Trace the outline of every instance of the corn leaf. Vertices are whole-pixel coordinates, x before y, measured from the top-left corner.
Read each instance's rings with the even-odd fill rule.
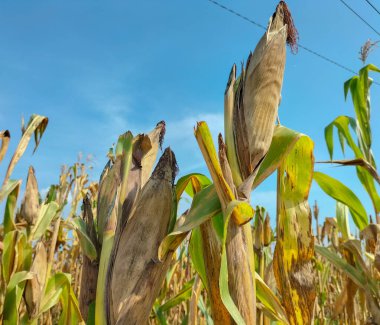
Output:
[[[312,262],[314,255],[314,240],[311,234],[311,212],[307,201],[312,181],[314,164],[313,149],[313,143],[309,137],[303,135],[291,152],[283,162],[278,170],[277,213],[277,238],[273,261],[273,266],[277,287],[281,295],[284,308],[288,319],[291,324],[308,324],[312,322],[316,294],[314,282],[315,278]]]
[[[32,278],[34,276],[30,272],[23,271],[13,274],[7,286],[6,291],[4,302],[3,311],[3,325],[13,325],[19,323],[19,311],[18,311],[22,297],[23,292],[25,287],[26,281]]]
[[[71,275],[66,273],[57,273],[50,277],[47,283],[44,295],[41,301],[39,313],[36,319],[43,313],[47,311],[59,302],[60,297],[63,291],[69,287],[71,282]]]
[[[358,127],[356,121],[352,117],[346,116],[338,116],[335,120],[325,127],[325,141],[329,151],[330,159],[333,159],[334,149],[334,140],[333,136],[334,126],[337,130],[341,147],[343,154],[345,151],[345,141],[348,145],[352,150],[357,158],[363,157],[361,150],[355,142],[352,136],[350,131],[350,127],[355,131]]]
[[[3,243],[3,250],[1,262],[2,264],[2,268],[1,272],[5,283],[8,283],[10,279],[12,274],[15,270],[15,266],[17,265],[15,248],[17,243],[18,231],[14,230],[9,232],[4,236]]]
[[[10,162],[4,179],[3,186],[6,184],[9,178],[12,173],[15,166],[21,157],[24,153],[27,147],[31,137],[34,132],[35,140],[35,144],[34,153],[37,148],[48,123],[48,118],[43,116],[37,115],[32,115],[28,124],[19,143],[13,156]]]
[[[336,200],[348,206],[350,210],[354,222],[359,229],[360,230],[364,229],[368,224],[368,217],[364,207],[360,201],[354,193],[349,188],[339,181],[325,174],[318,172],[314,172],[314,179],[324,192]]]
[[[257,272],[255,277],[256,283],[256,293],[257,297],[264,307],[264,311],[271,319],[276,320],[283,324],[287,324],[289,323],[287,319],[286,313],[278,298],[276,296],[263,280]]]
[[[160,244],[158,256],[161,261],[169,251],[175,251],[190,231],[221,212],[221,205],[214,187],[214,185],[210,185],[195,195],[190,209],[184,220],[183,224],[175,228],[173,232],[169,233]]]
[[[0,192],[0,202],[4,200],[5,198],[9,196],[9,195],[16,187],[20,187],[22,181],[20,180],[9,180],[6,184],[1,187]]]
[[[337,268],[346,275],[357,285],[366,291],[367,281],[365,274],[357,269],[353,266],[348,263],[342,258],[328,249],[329,248],[316,245],[314,250],[319,254],[325,258]]]
[[[289,129],[283,126],[277,126],[274,130],[273,138],[267,154],[266,155],[260,167],[253,184],[253,190],[259,185],[276,170],[291,151],[295,145],[302,135],[302,134],[291,129]]]
[[[51,223],[53,219],[56,215],[58,211],[59,207],[58,203],[57,203],[53,201],[47,204],[43,204],[40,209],[38,218],[32,230],[31,240],[36,240],[43,236],[46,231],[51,224]]]
[[[115,236],[114,231],[105,231],[104,234],[102,248],[100,256],[99,269],[97,284],[96,295],[95,318],[95,324],[98,325],[106,324],[106,318],[104,296],[106,283],[106,279],[109,261]]]
[[[369,151],[365,150],[371,148],[372,137],[370,123],[370,106],[368,98],[369,98],[369,89],[371,85],[371,81],[368,77],[369,71],[380,72],[380,71],[376,66],[372,65],[368,65],[359,70],[359,76],[355,76],[348,80],[344,85],[345,98],[350,90],[351,95],[352,99],[354,105],[355,113],[361,132],[360,139],[363,145],[363,149],[369,154]]]
[[[342,234],[343,239],[346,240],[350,238],[351,238],[351,234],[349,225],[348,212],[349,210],[347,206],[337,201],[336,204],[336,215],[338,227],[339,230]]]
[[[4,218],[4,234],[8,233],[8,232],[16,229],[15,222],[14,224],[15,211],[21,183],[21,179],[20,181],[10,181],[6,184],[11,186],[7,186],[7,192],[10,191],[8,195],[7,194],[7,199],[5,207]]]
[[[225,209],[230,202],[235,200],[234,194],[232,190],[225,179],[217,156],[215,148],[213,143],[212,136],[208,127],[207,123],[202,121],[203,122],[198,122],[195,131],[195,135],[200,149],[202,153],[207,166],[212,178],[215,188],[221,203],[222,208]],[[247,223],[250,219],[246,219],[247,215],[241,215],[239,209],[235,209],[237,210],[232,212],[232,216],[236,224],[241,225]]]
[[[77,235],[79,239],[81,248],[84,254],[92,261],[94,261],[97,257],[97,252],[96,248],[89,235],[87,232],[86,225],[82,218],[78,218],[80,217],[76,217],[72,219],[71,218],[70,222],[73,227],[76,231]]]
[[[85,324],[83,320],[79,309],[79,305],[76,297],[74,293],[73,289],[69,284],[63,288],[60,298],[60,302],[62,307],[62,312],[59,319],[58,325],[64,325],[79,324],[83,325]]]
[[[197,227],[192,230],[189,245],[189,254],[191,258],[191,261],[195,269],[202,281],[202,282],[206,288],[208,288],[206,270],[204,259],[203,250],[203,244],[201,232],[199,227]]]
[[[184,284],[182,289],[173,297],[168,300],[162,305],[158,308],[161,312],[165,312],[187,300],[190,299],[192,293],[192,289],[194,282],[194,278]]]
[[[202,189],[208,186],[212,183],[207,177],[202,174],[196,173],[191,173],[193,174],[189,174],[182,177],[177,181],[176,188],[177,202],[180,198],[184,191],[185,192],[191,197],[195,197],[193,196]]]

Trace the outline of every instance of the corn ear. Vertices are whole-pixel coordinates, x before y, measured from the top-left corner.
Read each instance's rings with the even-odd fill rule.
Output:
[[[37,180],[35,176],[34,168],[31,165],[29,168],[24,199],[21,205],[21,216],[26,220],[29,225],[34,225],[37,220],[40,207],[39,202],[39,196]]]
[[[28,310],[29,318],[34,318],[38,315],[40,303],[42,299],[43,295],[43,291],[45,284],[46,280],[47,262],[47,253],[44,245],[42,242],[38,242],[35,249],[35,255],[30,271],[33,275],[33,279],[27,280],[24,294],[27,310]]]
[[[270,218],[268,213],[267,213],[264,221],[263,230],[264,231],[263,242],[264,246],[269,246],[272,240],[272,232],[270,224]]]
[[[230,202],[236,199],[233,191],[227,182],[223,174],[223,172],[217,156],[215,148],[213,143],[211,134],[206,122],[202,121],[197,123],[197,126],[195,130],[195,136],[207,166],[209,170],[214,183],[216,191],[223,209],[224,211]],[[232,217],[235,223],[240,225],[246,223],[251,219],[247,216],[239,214],[239,209],[235,209],[232,213]]]
[[[10,139],[10,132],[7,130],[3,131],[0,131],[0,138],[2,142],[1,141],[0,154],[0,164],[3,159],[7,151],[9,145]]]
[[[122,162],[121,166],[122,170],[121,183],[121,192],[118,200],[119,206],[116,229],[111,252],[109,258],[109,262],[107,270],[105,293],[106,296],[110,296],[110,283],[119,242],[122,232],[132,216],[132,212],[135,206],[136,200],[140,192],[142,187],[146,182],[148,177],[151,173],[153,166],[157,156],[158,149],[161,145],[164,137],[165,129],[165,122],[161,121],[156,126],[149,134],[140,134],[132,139],[132,134],[128,132],[120,137],[116,149],[116,156],[121,158]],[[106,299],[106,316],[109,320],[113,318],[111,311],[113,309],[111,300]]]
[[[250,54],[245,68],[242,72],[235,96],[235,101],[233,125],[235,140],[236,150],[240,166],[240,170],[243,180],[248,182],[248,189],[244,190],[246,196],[248,195],[253,181],[254,175],[267,152],[271,143],[281,95],[280,94],[282,85],[286,56],[287,25],[284,22],[284,18],[283,5],[280,3],[269,23],[268,29],[256,47],[254,53]]]
[[[238,186],[242,183],[242,178],[239,165],[238,158],[236,151],[236,147],[233,122],[234,116],[235,89],[236,79],[236,65],[234,64],[231,70],[228,81],[224,96],[224,120],[225,138],[227,149],[227,155],[233,178],[235,184]]]
[[[143,188],[136,204],[133,215],[123,231],[119,242],[111,279],[111,296],[106,299],[111,299],[113,308],[112,315],[115,324],[143,324],[147,322],[152,307],[170,263],[172,254],[168,254],[163,261],[159,263],[157,255],[159,244],[167,233],[173,205],[173,183],[176,170],[176,162],[173,152],[168,148],[164,153],[150,178]]]
[[[99,269],[99,263],[98,259],[92,260],[84,253],[82,245],[81,245],[83,253],[83,264],[81,272],[81,282],[80,287],[79,306],[81,314],[84,320],[88,320],[89,308],[90,304],[95,302],[96,298],[96,293],[97,281]],[[91,200],[87,196],[83,202],[83,211],[84,221],[86,225],[86,232],[90,240],[94,244],[97,254],[97,258],[99,255],[99,246],[97,241],[96,230],[94,224],[94,217],[92,213]]]

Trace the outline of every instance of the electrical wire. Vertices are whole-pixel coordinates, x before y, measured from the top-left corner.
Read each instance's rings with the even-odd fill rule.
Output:
[[[380,36],[380,32],[379,32],[371,25],[362,17],[353,9],[343,0],[338,0],[342,3],[353,13],[365,24],[371,29],[379,36]]]
[[[380,11],[368,0],[364,0],[377,12],[380,16]]]
[[[298,47],[303,49],[311,54],[316,56],[323,60],[332,64],[338,67],[356,75],[358,74],[354,71],[354,70],[347,67],[326,56],[315,51],[299,43],[298,42]],[[215,0],[206,0],[213,4],[240,18],[262,29],[266,30],[266,28],[262,24],[258,23],[251,19],[220,3]],[[373,81],[373,84],[380,85],[380,83]]]

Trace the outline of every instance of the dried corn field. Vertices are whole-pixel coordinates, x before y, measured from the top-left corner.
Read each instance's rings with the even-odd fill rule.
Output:
[[[322,163],[353,167],[373,206],[372,218],[354,192],[339,180],[315,170],[314,143],[310,137],[281,125],[278,116],[286,59],[286,46],[296,53],[298,36],[290,11],[284,1],[280,1],[270,19],[265,33],[240,69],[233,64],[224,93],[224,128],[214,143],[207,121],[199,121],[194,127],[194,136],[210,176],[197,173],[178,176],[181,165],[170,147],[164,148],[166,123],[162,120],[148,133],[134,134],[130,131],[121,134],[107,154],[108,162],[97,180],[90,179],[86,164],[80,161],[62,169],[57,184],[52,184],[46,195],[42,195],[38,183],[38,171],[30,167],[24,180],[12,178],[13,170],[34,138],[35,152],[48,126],[48,118],[40,115],[31,116],[13,153],[8,150],[11,131],[1,131],[0,164],[6,174],[0,190],[0,200],[4,206],[3,222],[0,229],[1,278],[0,283],[0,318],[3,324],[88,324],[92,325],[153,324],[221,324],[380,324],[380,197],[377,190],[380,180],[373,153],[370,114],[370,72],[380,72],[376,65],[367,65],[344,84],[345,95],[352,98],[353,116],[338,116],[324,130],[326,144],[331,159]],[[272,173],[277,173],[276,215],[269,215],[264,206],[256,206],[251,196]],[[336,202],[336,214],[331,217],[320,216],[318,203],[310,204],[309,194],[312,182]],[[334,159],[339,154],[333,144],[336,130],[342,150],[350,148],[351,159]],[[180,209],[179,203],[188,200],[187,209]]]

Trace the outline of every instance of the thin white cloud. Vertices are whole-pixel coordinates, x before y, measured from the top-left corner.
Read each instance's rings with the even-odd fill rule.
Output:
[[[224,119],[223,114],[219,113],[204,113],[196,115],[187,117],[182,119],[174,121],[167,121],[167,140],[174,143],[180,141],[187,140],[185,144],[188,143],[188,140],[194,138],[194,128],[197,122],[202,121],[206,121],[214,138],[216,138],[218,133],[223,132]]]

